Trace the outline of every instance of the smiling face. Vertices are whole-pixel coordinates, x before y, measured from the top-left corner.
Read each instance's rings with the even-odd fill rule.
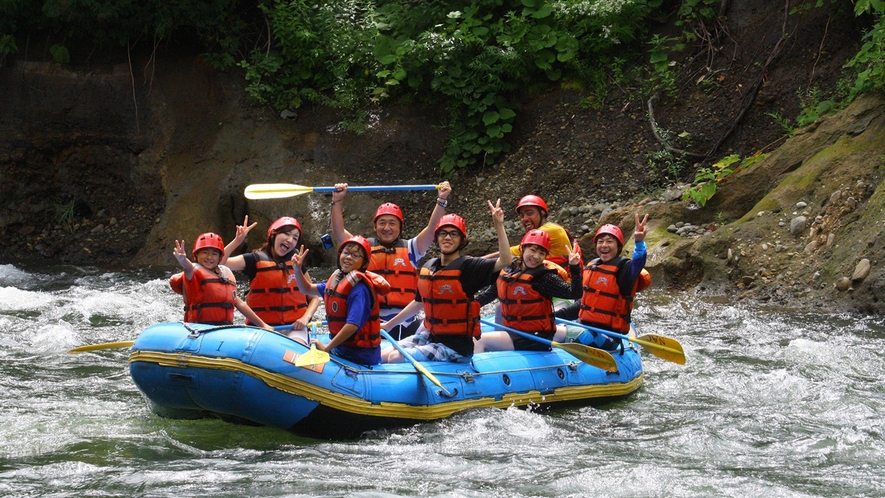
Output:
[[[538,228],[545,223],[546,214],[539,208],[535,206],[524,206],[518,210],[518,215],[521,223],[526,231]]]
[[[439,228],[436,233],[436,240],[442,254],[447,255],[453,254],[460,250],[462,243],[462,238],[461,233],[454,225],[446,225]]]
[[[392,215],[383,215],[376,218],[374,225],[376,236],[382,245],[389,245],[394,243],[401,234],[401,225],[399,219]]]
[[[603,234],[596,238],[595,249],[597,255],[603,263],[605,263],[615,258],[620,252],[619,244],[616,238],[608,234]]]
[[[366,255],[365,255],[362,247],[356,243],[347,243],[341,250],[339,254],[339,268],[346,273],[351,271],[358,270],[363,266],[366,261]]]
[[[217,267],[221,259],[222,253],[216,249],[212,248],[205,248],[198,250],[195,254],[195,258],[198,264],[199,264],[206,269],[212,271]]]
[[[277,232],[274,236],[272,250],[275,257],[283,257],[296,248],[300,238],[300,231],[295,226],[282,227],[284,231]]]
[[[527,244],[522,247],[522,260],[525,267],[529,269],[535,268],[541,265],[548,255],[548,251],[541,246],[534,244]]]

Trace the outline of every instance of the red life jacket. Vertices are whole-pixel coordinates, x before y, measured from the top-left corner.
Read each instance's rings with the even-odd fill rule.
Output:
[[[461,268],[466,257],[462,256],[445,267],[434,272],[430,269],[435,266],[437,259],[431,259],[420,270],[418,282],[418,290],[424,306],[425,318],[424,323],[426,328],[434,335],[441,335],[475,337],[479,337],[481,333],[479,322],[480,305],[472,296],[468,296],[463,289],[460,282]]]
[[[228,325],[233,324],[233,311],[236,292],[236,281],[234,276],[227,267],[220,265],[217,268],[218,273],[206,269],[198,264],[194,264],[194,273],[191,280],[184,279],[184,273],[179,273],[170,277],[170,285],[174,291],[184,296],[184,322],[199,323],[217,325]]]
[[[501,304],[503,324],[508,327],[530,333],[541,332],[543,337],[552,338],[555,331],[555,323],[553,313],[552,299],[536,291],[531,283],[533,279],[547,272],[557,272],[563,269],[549,261],[545,260],[542,265],[532,269],[523,270],[512,266],[503,269],[500,273],[496,283],[498,297]]]
[[[410,261],[407,241],[400,239],[390,248],[383,246],[377,238],[372,237],[368,239],[371,245],[371,252],[370,261],[367,269],[385,278],[390,284],[390,292],[385,296],[379,298],[381,308],[403,308],[414,300],[417,292],[417,271]]]
[[[579,313],[579,318],[582,322],[626,334],[629,330],[633,301],[640,279],[633,286],[625,295],[620,288],[617,281],[618,274],[625,265],[630,264],[630,260],[619,256],[604,265],[598,258],[584,267],[582,282],[583,291]]]
[[[386,294],[391,288],[384,278],[371,272],[352,271],[346,274],[337,269],[329,278],[326,285],[324,300],[329,330],[332,338],[346,325],[347,313],[347,298],[355,286],[361,281],[367,284],[371,292],[371,309],[369,318],[363,326],[340,345],[350,347],[373,348],[381,345],[380,326],[379,302],[377,296]]]
[[[267,254],[262,251],[252,252],[255,258],[255,276],[250,281],[250,287],[246,301],[252,310],[269,325],[284,325],[291,324],[305,314],[308,306],[306,297],[300,291],[294,278],[294,271],[291,259],[284,262],[276,262]],[[252,324],[247,320],[246,324]]]

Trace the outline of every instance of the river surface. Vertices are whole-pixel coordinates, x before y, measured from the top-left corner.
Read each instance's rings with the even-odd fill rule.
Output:
[[[709,301],[655,291],[641,297],[634,319],[640,334],[651,332],[675,338],[682,343],[689,361],[683,367],[644,353],[645,384],[633,397],[601,408],[572,408],[541,414],[515,409],[477,409],[440,422],[369,434],[356,441],[332,442],[301,437],[276,429],[236,425],[216,420],[169,420],[154,415],[128,375],[128,348],[67,355],[74,346],[134,339],[141,330],[158,321],[180,320],[181,300],[166,285],[167,274],[70,267],[40,268],[0,265],[0,496],[141,496],[162,497],[253,496],[347,496],[546,497],[587,496],[661,497],[766,496],[798,497],[885,496],[885,322],[880,318],[805,313]]]

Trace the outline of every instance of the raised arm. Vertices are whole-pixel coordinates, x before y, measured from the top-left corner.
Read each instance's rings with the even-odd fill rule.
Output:
[[[314,295],[306,295],[307,301],[307,308],[303,316],[293,323],[293,330],[305,330],[319,306],[321,301],[319,297]],[[306,281],[312,282],[309,273],[305,273]]]
[[[186,280],[191,280],[194,273],[193,263],[186,257],[185,246],[185,240],[175,240],[175,247],[173,251],[173,255],[181,266]]]
[[[504,225],[504,212],[500,205],[500,197],[494,206],[491,201],[487,201],[490,208],[493,221],[498,239],[498,257],[494,268],[497,272],[507,266],[511,261],[511,257],[509,249],[509,242]]]
[[[352,236],[344,227],[343,212],[343,201],[346,195],[347,187],[347,183],[339,183],[335,185],[336,191],[332,193],[332,202],[330,210],[330,218],[332,234],[338,245]]]
[[[452,189],[448,181],[444,181],[437,186],[438,193],[438,197],[436,201],[427,226],[420,232],[416,238],[416,248],[419,254],[423,256],[433,243],[436,225],[445,212]]]
[[[304,277],[302,270],[302,265],[304,260],[309,252],[309,249],[305,249],[303,244],[298,252],[297,250],[291,259],[293,263],[294,274],[297,285],[302,293],[307,296],[319,296],[318,287]]]
[[[225,265],[229,267],[233,270],[240,271],[245,267],[241,257],[235,264],[233,261],[229,262],[228,259],[233,252],[244,243],[248,234],[257,224],[257,222],[250,225],[248,223],[248,215],[246,215],[244,219],[243,225],[236,225],[236,236],[225,248],[223,256],[219,264]]]

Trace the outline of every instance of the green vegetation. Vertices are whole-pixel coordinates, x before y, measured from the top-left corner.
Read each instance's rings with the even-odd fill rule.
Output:
[[[657,0],[477,0],[456,4],[441,1],[383,0],[184,0],[171,2],[156,0],[0,0],[0,65],[24,47],[45,43],[46,48],[34,49],[60,63],[80,62],[95,50],[142,49],[142,54],[175,37],[199,44],[207,60],[220,69],[241,70],[254,103],[290,110],[312,102],[350,111],[342,127],[358,132],[367,128],[372,109],[393,101],[440,107],[448,110],[449,143],[438,165],[446,175],[495,161],[510,148],[507,139],[515,124],[520,97],[554,82],[584,91],[583,108],[601,108],[613,86],[649,94],[656,90],[675,98],[678,89],[673,54],[708,33],[703,23],[717,22],[718,0],[683,0],[677,3],[675,24],[684,27],[680,39],[648,34],[653,23],[673,12],[673,4]],[[824,96],[815,88],[802,91],[802,113],[795,119],[798,127],[845,106],[859,93],[885,87],[885,25],[882,20],[883,0],[854,0],[854,14],[872,16],[873,26],[864,36],[862,48],[847,66],[853,73],[833,95]],[[679,176],[685,166],[683,157],[657,157],[649,160],[665,179]],[[802,4],[801,9],[841,8],[837,0],[821,0]],[[794,128],[786,118],[773,116],[786,130]],[[648,60],[642,68],[626,61]]]
[[[740,156],[736,154],[732,154],[723,158],[714,164],[709,168],[704,167],[699,169],[696,174],[695,181],[695,186],[686,190],[683,195],[683,199],[687,201],[689,200],[703,207],[709,199],[715,195],[718,183],[733,173],[732,165],[740,161]]]

